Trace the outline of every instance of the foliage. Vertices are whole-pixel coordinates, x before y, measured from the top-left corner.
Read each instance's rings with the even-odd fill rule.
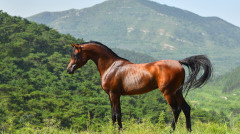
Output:
[[[238,67],[234,69],[228,73],[225,74],[215,79],[212,83],[212,85],[216,86],[219,85],[223,88],[219,88],[225,93],[231,93],[235,91],[233,90],[237,90],[240,89],[240,66],[238,66]]]
[[[225,117],[217,121],[220,122],[239,121],[240,119],[240,109],[239,105],[240,97],[239,99],[240,92],[239,88],[229,93],[221,92],[223,91],[221,85],[216,85],[211,83],[200,89],[190,92],[189,93],[187,97],[187,100],[191,100],[190,103],[192,104],[192,108],[194,109],[198,109],[198,113],[197,111],[193,111],[192,116],[197,118],[202,121],[206,122],[211,121],[215,118],[218,118]],[[197,112],[197,117],[195,115]],[[208,111],[207,113],[205,112]],[[207,115],[210,114],[212,115]],[[215,116],[210,116],[213,115]]]
[[[190,92],[188,96],[194,108],[198,109],[200,108],[204,110],[210,111],[215,110],[213,111],[218,111],[220,115],[223,113],[227,116],[229,120],[240,120],[240,115],[239,117],[240,111],[239,103],[240,99],[239,97],[240,93],[240,66],[239,66],[233,70],[232,71],[213,79],[210,83],[201,89],[200,89]],[[219,118],[216,115],[215,118]],[[204,113],[203,111],[200,113]]]

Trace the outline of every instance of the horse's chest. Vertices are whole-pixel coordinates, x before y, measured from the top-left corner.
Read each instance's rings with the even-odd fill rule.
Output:
[[[108,72],[107,72],[102,76],[101,81],[101,85],[104,91],[107,93],[111,90],[113,90],[117,87],[115,86],[118,82],[116,80],[116,76],[114,71],[110,71]]]

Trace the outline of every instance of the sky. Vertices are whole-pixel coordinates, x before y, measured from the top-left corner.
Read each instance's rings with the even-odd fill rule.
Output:
[[[161,4],[165,4],[169,6],[175,7],[189,11],[204,17],[215,16],[223,19],[230,23],[240,27],[240,0],[151,0]],[[90,7],[96,4],[106,1],[107,0],[0,0],[0,10],[2,10],[13,16],[29,17],[30,16],[46,11],[62,11],[72,9],[72,8],[79,9]]]

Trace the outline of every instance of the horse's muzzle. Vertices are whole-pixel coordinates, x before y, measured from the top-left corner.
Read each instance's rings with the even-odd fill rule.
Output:
[[[75,64],[71,65],[71,66],[67,68],[67,73],[72,74],[74,74],[75,69],[76,65]]]
[[[68,70],[67,69],[67,73],[72,74],[74,74],[74,71]]]

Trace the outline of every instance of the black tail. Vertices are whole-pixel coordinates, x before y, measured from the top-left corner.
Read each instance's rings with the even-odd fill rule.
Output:
[[[186,92],[186,96],[187,95],[190,88],[197,88],[203,86],[209,79],[212,75],[212,65],[209,59],[204,55],[199,55],[195,56],[189,57],[179,61],[182,64],[188,67],[189,71],[189,75],[187,81],[180,87],[183,87]],[[201,68],[203,69],[203,73],[199,78],[198,75],[199,71],[200,73]]]

